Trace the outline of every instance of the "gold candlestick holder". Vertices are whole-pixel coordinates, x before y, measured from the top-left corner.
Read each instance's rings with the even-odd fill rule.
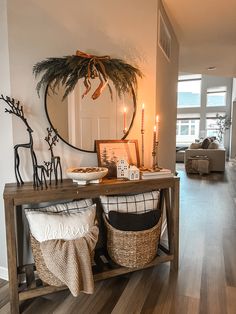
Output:
[[[163,168],[159,167],[158,162],[158,149],[159,141],[156,141],[154,146],[153,147],[152,155],[153,161],[152,169],[155,171],[159,171]]]
[[[144,166],[144,130],[142,127],[141,132],[141,157],[140,168],[139,166],[140,171],[146,171],[149,169],[145,167]]]

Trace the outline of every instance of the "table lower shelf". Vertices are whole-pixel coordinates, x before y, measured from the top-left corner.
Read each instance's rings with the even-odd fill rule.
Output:
[[[173,260],[174,256],[168,253],[168,251],[162,247],[158,251],[157,256],[148,264],[140,267],[134,268],[129,268],[117,265],[111,260],[109,256],[105,250],[96,250],[94,259],[95,263],[92,268],[94,276],[94,281],[98,281],[125,274],[129,273],[154,266],[160,263],[171,261]],[[60,291],[68,289],[68,286],[57,287],[48,285],[42,282],[41,279],[37,278],[37,272],[34,264],[28,264],[30,265],[25,265],[18,268],[18,273],[19,281],[25,278],[24,282],[19,284],[18,290],[19,294],[19,300],[22,301],[39,296],[41,296]]]

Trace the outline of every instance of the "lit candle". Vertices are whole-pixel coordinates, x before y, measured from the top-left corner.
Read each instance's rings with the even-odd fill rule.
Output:
[[[142,104],[142,110],[141,123],[141,130],[144,130],[144,104]]]
[[[123,114],[123,131],[126,132],[126,119],[127,109],[128,108],[124,107]]]
[[[156,138],[157,134],[157,129],[156,125],[154,125],[153,138],[153,151],[155,151],[156,147],[156,146],[157,136]]]
[[[156,141],[158,141],[159,129],[159,117],[160,116],[156,115]]]

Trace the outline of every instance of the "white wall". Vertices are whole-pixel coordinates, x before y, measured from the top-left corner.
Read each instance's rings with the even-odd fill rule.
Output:
[[[174,172],[175,171],[176,127],[176,117],[177,109],[176,110],[177,97],[178,64],[179,48],[178,42],[173,29],[164,11],[163,7],[160,2],[160,6],[159,8],[166,25],[171,36],[171,53],[170,60],[167,60],[158,44],[157,47],[157,65],[156,69],[157,75],[157,80],[156,84],[157,88],[156,93],[157,96],[156,111],[160,118],[160,132],[159,155],[159,166],[170,169]]]
[[[141,102],[146,102],[146,119],[153,114],[155,102],[155,79],[156,57],[156,0],[150,0],[148,7],[140,0],[127,2],[123,0],[112,2],[107,0],[85,1],[71,0],[67,2],[54,0],[50,1],[42,0],[33,1],[25,0],[20,1],[10,0],[8,9],[10,65],[12,94],[23,102],[28,111],[28,119],[34,131],[35,149],[39,159],[43,160],[47,159],[45,142],[41,141],[45,134],[45,130],[48,124],[43,108],[43,97],[38,98],[35,89],[36,83],[32,75],[32,67],[37,62],[51,56],[60,56],[74,54],[77,49],[94,52],[99,55],[107,54],[113,57],[119,57],[138,65],[146,76],[139,84],[138,106],[141,107]],[[63,168],[73,165],[94,165],[97,161],[95,154],[81,153],[61,143],[57,147],[57,153],[63,155]],[[14,144],[24,139],[24,128],[16,121],[14,125]],[[30,161],[25,158],[23,175],[27,180],[31,179]],[[130,138],[139,138],[139,116],[137,116]],[[147,164],[150,159],[150,148],[147,146]],[[147,139],[151,136],[148,126],[145,135]]]
[[[152,136],[155,114],[160,108],[164,108],[165,102],[160,98],[156,109],[156,95],[157,85],[156,73],[158,56],[157,51],[157,16],[158,0],[149,0],[147,4],[141,0],[120,1],[98,0],[89,1],[73,0],[64,1],[60,0],[8,0],[8,6],[7,10],[8,18],[10,72],[11,95],[20,100],[24,106],[28,121],[34,132],[34,149],[40,162],[49,158],[46,142],[42,141],[45,136],[48,124],[44,110],[43,94],[39,100],[35,88],[37,82],[32,75],[32,68],[35,63],[48,57],[58,57],[74,54],[78,49],[100,55],[108,54],[112,57],[119,57],[139,67],[145,75],[139,82],[137,105],[137,115],[129,137],[140,139],[141,104],[145,102],[145,165],[150,167],[152,160],[151,156],[152,142]],[[56,145],[55,153],[62,155],[63,170],[72,165],[82,166],[97,165],[97,159],[96,154],[80,152],[61,142]],[[171,142],[166,146],[171,148],[171,155],[174,148],[175,136],[171,139],[175,125],[175,96],[168,103],[168,108],[162,109],[162,125],[166,128],[169,122],[171,133],[161,131],[160,137],[163,143],[160,149],[160,156],[164,162],[167,153],[164,143]],[[25,128],[17,119],[13,119],[13,140],[14,144],[28,140]],[[25,152],[21,155],[23,179],[32,181],[32,171],[28,154]],[[172,85],[169,85],[168,76],[173,76],[169,65],[166,73],[165,66],[161,69],[165,79],[159,89],[160,94],[166,94],[161,90],[168,83],[168,92],[175,87],[175,75],[170,80]],[[8,158],[3,164],[9,163],[9,171],[13,170],[13,158]],[[174,154],[164,166],[169,166],[174,169]],[[8,153],[13,151],[9,141],[5,147]],[[161,68],[164,61],[160,59],[159,64]],[[9,175],[6,179],[15,180]],[[171,115],[167,115],[170,109]],[[167,118],[168,122],[164,122]]]
[[[5,183],[14,181],[13,166],[13,147],[12,124],[12,117],[8,114],[3,112],[5,107],[3,102],[1,100],[0,105],[0,142],[1,148],[0,177],[0,195],[2,195]],[[0,94],[10,94],[9,62],[8,45],[7,18],[6,0],[0,0],[0,40],[1,44],[0,55],[0,67],[1,71],[0,80]],[[0,278],[7,278],[7,270],[6,248],[5,225],[4,206],[2,197],[1,196],[0,205]]]
[[[236,158],[236,78],[233,79],[232,90],[232,104],[231,113],[232,123],[230,137],[230,158]]]

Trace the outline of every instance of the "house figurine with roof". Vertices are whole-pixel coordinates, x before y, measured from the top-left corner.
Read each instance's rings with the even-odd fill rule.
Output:
[[[124,159],[120,159],[117,163],[117,178],[126,178],[130,180],[139,180],[140,176],[140,172],[138,168],[137,167],[133,165],[129,165],[127,161]]]
[[[117,178],[128,178],[129,174],[129,166],[128,162],[124,159],[121,158],[117,163]]]
[[[128,179],[131,180],[139,180],[140,176],[140,171],[135,165],[131,165],[129,166],[129,170]]]

